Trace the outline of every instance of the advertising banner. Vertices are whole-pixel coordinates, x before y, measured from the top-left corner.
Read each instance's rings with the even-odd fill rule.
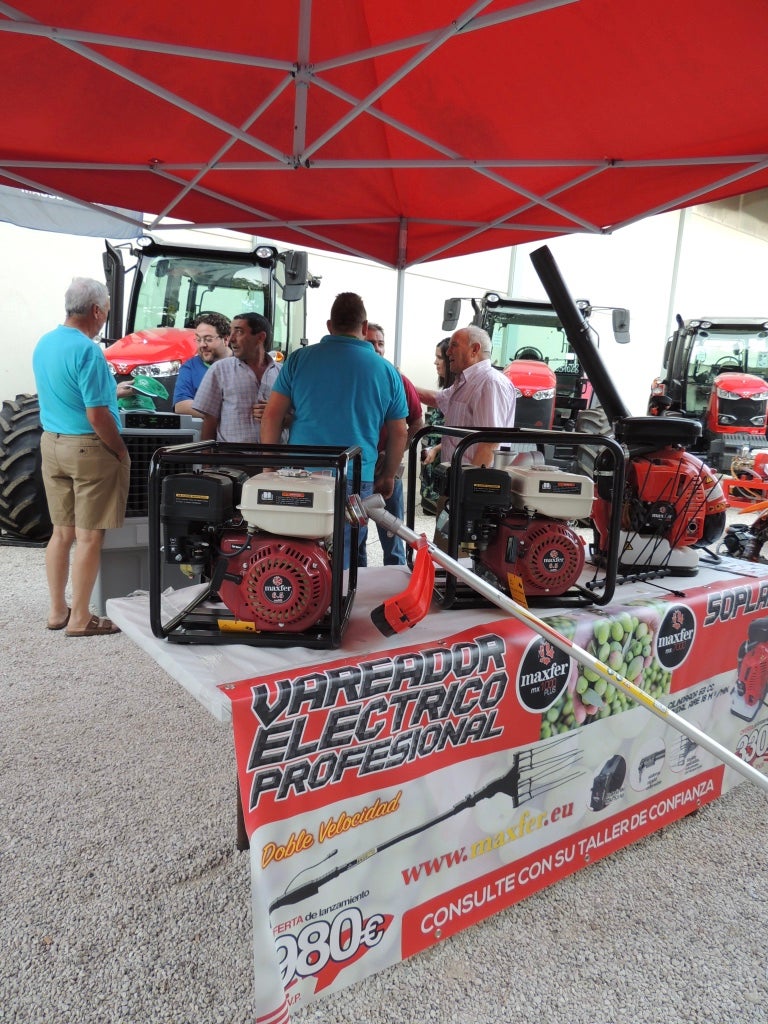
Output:
[[[419,642],[352,660],[331,652],[315,666],[229,685],[244,820],[251,844],[257,1021],[287,1021],[291,1010],[417,953],[710,802],[742,778],[704,750],[517,621],[507,618],[490,621],[429,643]],[[544,618],[553,626],[745,760],[760,765],[768,750],[768,719],[764,704],[768,679],[768,581],[740,578],[654,599],[642,598],[600,608],[568,610]]]

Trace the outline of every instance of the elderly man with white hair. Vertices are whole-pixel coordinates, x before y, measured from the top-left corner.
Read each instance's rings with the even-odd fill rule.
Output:
[[[418,388],[419,399],[426,405],[439,408],[443,414],[446,426],[476,429],[512,428],[514,424],[516,393],[511,381],[493,366],[491,360],[492,346],[490,336],[482,329],[474,325],[454,331],[447,349],[447,359],[456,379],[451,387],[436,391]],[[471,446],[464,452],[463,463],[478,466],[492,466],[495,444],[484,443]],[[460,438],[443,435],[439,449],[441,462],[449,462]],[[426,449],[425,462],[432,462],[438,453],[432,449]]]

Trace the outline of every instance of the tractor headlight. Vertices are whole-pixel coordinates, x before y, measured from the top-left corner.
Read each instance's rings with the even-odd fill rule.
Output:
[[[533,395],[534,399],[539,401],[546,400],[550,400],[554,398],[556,392],[554,388],[546,389],[538,391]]]
[[[142,366],[138,367],[131,371],[131,376],[144,376],[152,378],[156,378],[170,376],[177,374],[181,365],[181,360],[171,360]]]

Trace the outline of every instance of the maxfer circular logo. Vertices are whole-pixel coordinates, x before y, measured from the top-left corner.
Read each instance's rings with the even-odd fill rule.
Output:
[[[265,581],[263,588],[264,597],[273,604],[285,604],[291,597],[293,593],[293,587],[290,580],[287,576],[280,574],[274,574]]]
[[[656,656],[663,668],[672,670],[680,666],[686,659],[692,648],[696,630],[696,622],[693,613],[687,606],[674,605],[667,610],[660,626],[656,642]]]
[[[524,707],[533,712],[542,712],[547,710],[560,696],[565,688],[570,670],[571,658],[545,638],[537,638],[528,647],[520,663],[517,680],[517,689],[520,702]]]

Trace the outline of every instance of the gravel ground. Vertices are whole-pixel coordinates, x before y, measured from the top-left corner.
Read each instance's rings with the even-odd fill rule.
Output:
[[[4,591],[0,680],[2,844],[0,848],[0,1021],[20,1024],[244,1024],[253,1020],[249,856],[235,851],[235,762],[231,735],[123,635],[74,643],[44,628],[47,604],[42,549],[0,547]],[[293,1015],[294,1024],[511,1024],[546,1021],[552,1024],[764,1024],[768,1018],[768,904],[766,798],[746,783],[719,801],[411,960]]]

